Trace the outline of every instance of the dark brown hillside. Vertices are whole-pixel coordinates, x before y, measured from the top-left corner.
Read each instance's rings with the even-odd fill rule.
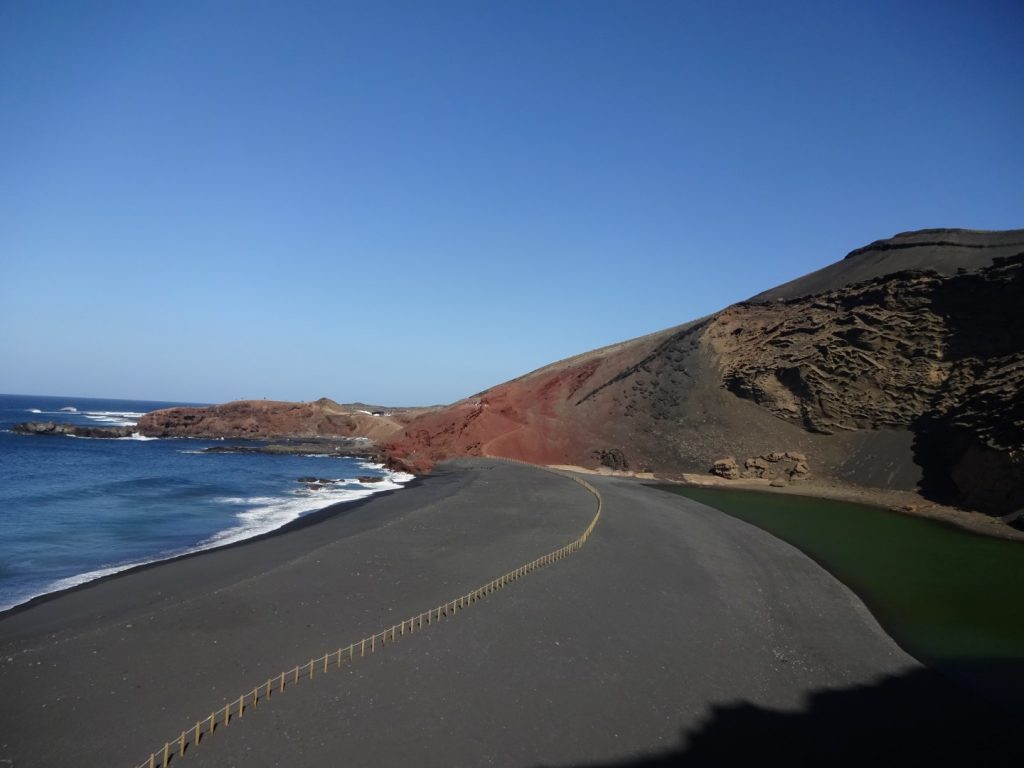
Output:
[[[959,230],[925,230],[870,244],[838,263],[697,322],[551,365],[464,401],[414,419],[390,446],[393,455],[421,468],[450,455],[497,455],[542,462],[660,472],[706,472],[716,459],[733,456],[737,467],[722,472],[786,482],[807,477],[879,488],[921,490],[932,497],[1003,515],[1024,507],[1024,415],[1020,392],[1024,377],[1023,336],[1015,317],[1023,304],[1024,230],[990,233]]]

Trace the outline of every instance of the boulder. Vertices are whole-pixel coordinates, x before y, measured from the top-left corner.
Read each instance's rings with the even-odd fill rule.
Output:
[[[710,470],[712,474],[727,479],[738,479],[741,475],[739,465],[734,457],[729,456],[714,461]]]
[[[601,465],[610,469],[617,471],[624,471],[628,470],[628,463],[622,450],[615,448],[610,449],[601,449],[593,451],[592,455],[596,458]]]
[[[790,471],[790,479],[803,479],[810,474],[810,470],[806,461],[798,461]]]
[[[775,454],[770,454],[769,456],[753,457],[746,459],[744,463],[745,472],[744,477],[764,478],[774,475],[773,469],[769,464],[770,461],[777,461],[777,459],[772,459],[768,457]]]

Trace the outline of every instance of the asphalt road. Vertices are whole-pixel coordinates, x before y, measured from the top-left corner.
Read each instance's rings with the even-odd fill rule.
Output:
[[[853,594],[803,554],[760,530],[682,497],[663,493],[630,480],[588,477],[605,499],[602,520],[585,549],[510,586],[444,622],[260,705],[188,752],[181,764],[201,766],[468,765],[527,766],[794,763],[934,765],[957,759],[1014,765],[1011,725],[997,712],[920,667],[888,638]],[[0,691],[0,765],[133,765],[164,740],[275,673],[440,603],[576,537],[593,515],[594,498],[575,483],[539,470],[497,462],[471,461],[447,465],[417,488],[369,501],[347,514],[261,542],[173,563],[63,596],[0,622]]]

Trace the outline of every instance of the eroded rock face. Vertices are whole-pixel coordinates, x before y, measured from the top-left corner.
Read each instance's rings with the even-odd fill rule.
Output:
[[[826,433],[907,426],[918,435],[915,458],[924,468],[924,488],[973,507],[1004,514],[1024,505],[1024,398],[1024,334],[1020,330],[1020,309],[1024,304],[1024,254],[997,260],[976,273],[949,276],[915,272],[880,278],[817,296],[765,304],[740,304],[719,313],[706,329],[704,339],[716,357],[724,386],[736,395],[756,402],[779,418],[800,423],[807,431]],[[746,469],[758,476],[763,468],[755,462]]]
[[[741,466],[734,457],[726,457],[715,461],[710,470],[713,475],[728,479],[770,479],[775,486],[785,486],[791,482],[806,479],[810,472],[806,457],[803,453],[792,451],[774,451],[763,455],[747,457]]]

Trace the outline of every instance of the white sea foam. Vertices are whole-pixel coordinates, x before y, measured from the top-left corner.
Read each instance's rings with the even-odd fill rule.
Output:
[[[74,407],[68,406],[67,407],[63,407],[59,410],[63,412],[73,413],[77,413],[78,409]]]
[[[83,415],[88,419],[105,424],[120,426],[133,426],[145,414],[136,412],[87,411]]]
[[[236,514],[238,522],[235,526],[212,536],[197,547],[197,551],[235,542],[275,530],[310,512],[338,503],[365,498],[379,492],[398,489],[413,476],[402,473],[388,473],[380,482],[363,483],[353,480],[346,480],[344,485],[329,485],[315,490],[303,488],[286,497],[223,497],[217,500],[225,504],[248,507]]]
[[[146,564],[153,561],[139,561],[115,566],[111,566],[98,569],[59,580],[49,585],[41,594],[46,594],[67,589],[135,567]]]
[[[41,414],[42,412],[40,409],[32,408],[28,409],[27,408],[27,412],[37,414]]]
[[[415,479],[415,475],[408,473],[396,471],[387,471],[384,464],[367,461],[359,461],[358,466],[365,469],[377,471],[384,471],[388,480],[395,483],[403,484]]]

